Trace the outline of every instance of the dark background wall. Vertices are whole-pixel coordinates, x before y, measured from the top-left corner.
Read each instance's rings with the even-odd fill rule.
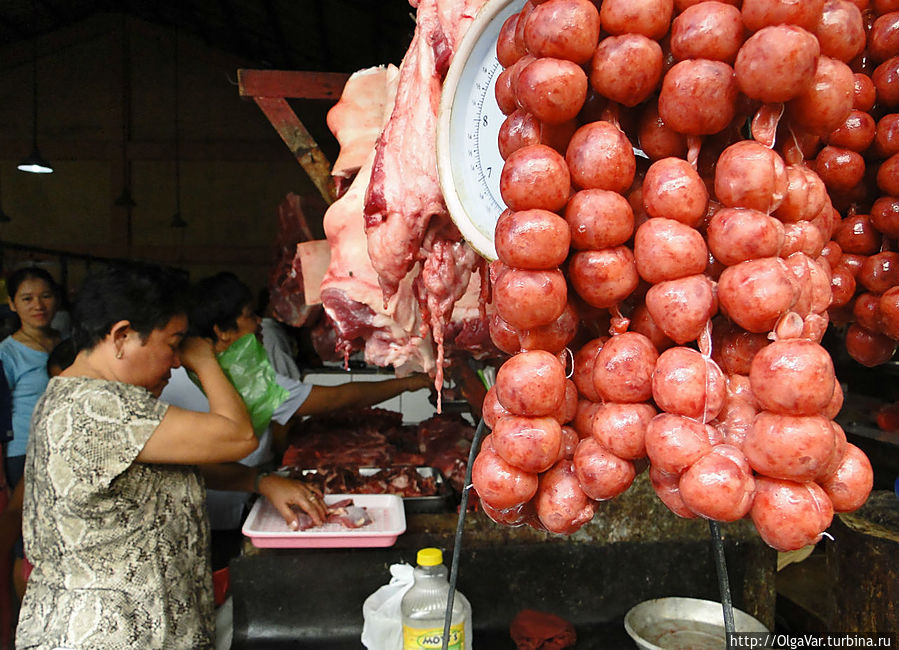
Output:
[[[238,96],[237,69],[260,69],[271,63],[223,50],[208,34],[150,21],[132,14],[94,13],[88,17],[0,45],[0,205],[12,221],[0,224],[1,241],[99,256],[155,261],[185,268],[194,278],[223,269],[234,270],[256,288],[263,286],[271,264],[277,226],[276,207],[288,192],[315,197],[318,193],[257,105]],[[292,101],[294,108],[332,163],[338,146],[325,125],[328,101]],[[42,154],[54,165],[54,174],[27,174],[15,167],[32,149],[32,55],[37,51],[38,143]],[[393,55],[370,49],[371,43],[357,43],[361,58],[333,57],[336,70],[400,61],[405,44],[395,37]],[[183,230],[170,226],[176,209],[176,45],[177,49],[178,159],[180,163],[181,215],[188,225]],[[5,249],[3,271],[36,256]],[[87,266],[80,261],[69,264],[69,286],[76,287]],[[136,205],[130,209],[115,203],[127,186]],[[328,70],[328,60],[306,58],[310,67]],[[303,56],[282,48],[282,65]],[[308,215],[319,235],[322,210]],[[37,256],[53,271],[53,256]],[[399,0],[391,5],[411,12],[407,3]],[[362,61],[385,53],[391,60]],[[344,38],[343,48],[352,50],[353,44]]]

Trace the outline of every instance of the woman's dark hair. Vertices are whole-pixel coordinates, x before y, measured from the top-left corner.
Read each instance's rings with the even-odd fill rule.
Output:
[[[50,353],[48,358],[47,365],[48,373],[52,373],[54,369],[64,370],[70,366],[74,361],[77,355],[74,340],[71,338],[66,338],[56,345]]]
[[[44,269],[34,266],[30,266],[20,268],[10,274],[6,281],[7,294],[12,301],[23,282],[29,279],[37,279],[45,281],[56,295],[59,295],[57,284],[51,274]]]
[[[224,330],[233,330],[238,327],[237,320],[246,306],[253,304],[253,293],[234,273],[222,272],[196,282],[192,292],[192,305],[189,315],[191,333],[203,337],[216,339],[214,327]]]
[[[110,266],[89,276],[84,282],[76,297],[73,312],[73,337],[77,351],[94,348],[110,331],[114,324],[123,320],[129,321],[132,328],[145,340],[153,330],[164,328],[174,316],[187,314],[187,281],[184,274],[173,269],[151,266]]]

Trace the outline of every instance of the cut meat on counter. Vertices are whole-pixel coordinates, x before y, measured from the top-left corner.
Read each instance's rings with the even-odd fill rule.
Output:
[[[413,467],[435,467],[460,493],[464,485],[465,472],[474,428],[459,415],[437,415],[416,425],[403,425],[401,413],[377,408],[311,417],[293,426],[289,434],[290,445],[282,459],[283,466],[299,469],[317,469],[330,481],[348,480],[346,474],[348,468],[371,467],[385,468],[402,465]],[[394,486],[399,494],[405,488],[401,479]]]
[[[316,486],[325,494],[393,494],[405,497],[414,497],[435,496],[438,492],[437,477],[432,473],[420,473],[415,466],[408,465],[392,466],[381,469],[368,468],[364,469],[351,465],[337,465],[318,468],[312,471],[296,467],[290,473],[292,477],[301,479],[305,482]]]

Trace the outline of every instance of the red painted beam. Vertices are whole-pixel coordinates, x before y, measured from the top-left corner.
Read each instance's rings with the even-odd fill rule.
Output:
[[[284,98],[254,97],[255,101],[316,186],[323,198],[330,204],[337,198],[330,171],[331,165],[313,138]]]
[[[350,75],[345,73],[292,71],[278,70],[258,70],[238,69],[238,78],[240,96],[248,97],[288,98],[318,100],[338,100],[345,84]]]

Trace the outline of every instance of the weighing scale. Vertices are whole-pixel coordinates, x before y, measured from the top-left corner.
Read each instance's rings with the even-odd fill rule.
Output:
[[[500,110],[495,99],[496,80],[503,69],[496,57],[496,42],[505,19],[524,8],[525,0],[489,0],[477,14],[456,52],[444,83],[439,110],[437,129],[437,162],[440,185],[451,217],[468,243],[482,256],[491,261],[497,259],[493,238],[496,221],[505,208],[498,188],[504,162],[499,152],[498,139],[499,130],[506,117]]]

